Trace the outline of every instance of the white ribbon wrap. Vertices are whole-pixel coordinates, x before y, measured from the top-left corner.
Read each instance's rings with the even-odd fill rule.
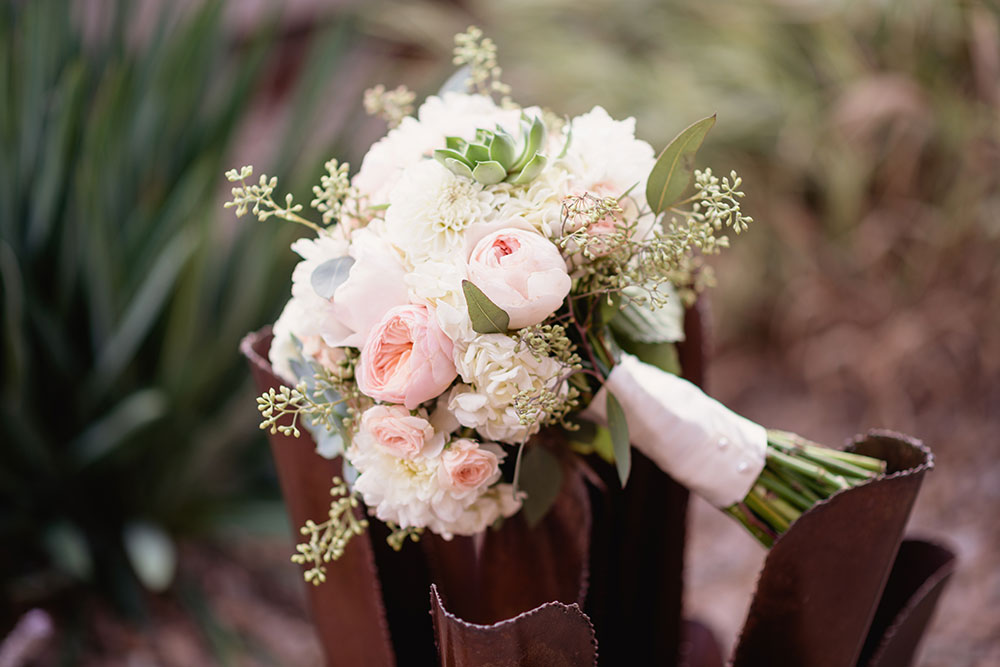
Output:
[[[581,416],[606,425],[606,393],[610,390],[620,403],[627,420],[631,443],[673,478],[717,507],[724,508],[744,499],[765,466],[767,435],[763,427],[733,412],[686,380],[647,364],[628,354],[623,354],[620,361],[612,370],[606,382]]]

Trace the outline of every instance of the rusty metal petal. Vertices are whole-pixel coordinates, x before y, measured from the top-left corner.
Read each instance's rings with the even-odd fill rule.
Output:
[[[867,484],[846,490],[807,511],[776,542],[768,554],[732,663],[737,667],[757,665],[781,666],[840,667],[856,663],[902,538],[902,534],[925,472],[933,466],[933,456],[923,444],[912,438],[887,431],[874,431],[856,441],[850,449],[888,461],[888,475]]]
[[[476,625],[463,620],[445,609],[437,588],[431,585],[431,610],[442,667],[583,667],[597,664],[597,646],[593,625],[577,604],[568,605],[558,602],[550,602],[510,619],[489,625]]]
[[[473,623],[487,624],[511,618],[552,601],[583,604],[587,589],[591,510],[587,488],[580,471],[572,469],[566,471],[563,487],[551,510],[536,526],[530,527],[521,513],[504,522],[500,530],[488,530],[481,536],[453,538],[450,542],[430,533],[421,540],[433,580],[458,616]]]
[[[327,566],[327,582],[320,586],[306,585],[312,618],[329,664],[392,667],[396,664],[391,646],[382,600],[379,577],[376,571],[369,536],[364,534],[352,540],[339,560]],[[287,510],[293,526],[300,526],[308,519],[319,520],[326,516],[330,505],[329,488],[333,477],[341,474],[340,462],[324,459],[316,454],[314,442],[304,432],[298,439],[277,434],[268,436]],[[265,328],[244,338],[239,347],[250,363],[256,385],[262,391],[280,386],[282,382],[272,371],[266,357],[271,339],[270,328]]]
[[[905,667],[911,663],[920,640],[926,629],[942,592],[955,569],[956,559],[954,553],[942,546],[921,540],[906,540],[902,544],[863,650],[859,665],[870,667]]]

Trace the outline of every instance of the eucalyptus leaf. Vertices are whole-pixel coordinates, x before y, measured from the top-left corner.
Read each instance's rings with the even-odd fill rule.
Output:
[[[659,214],[668,208],[678,200],[690,184],[693,173],[695,156],[709,130],[714,126],[716,119],[714,115],[696,122],[684,130],[673,139],[661,153],[653,167],[647,180],[646,199],[654,213]]]
[[[311,284],[317,295],[324,299],[328,300],[332,298],[337,288],[348,279],[351,267],[355,264],[355,260],[347,255],[325,261],[314,270],[310,278]]]
[[[507,333],[510,319],[508,314],[493,302],[475,285],[471,281],[463,280],[462,285],[467,304],[468,311],[473,329],[478,333],[488,334],[493,333]]]
[[[607,390],[606,411],[608,426],[611,436],[616,468],[622,487],[626,485],[630,473],[631,463],[631,451],[628,426],[624,412],[618,400],[611,392]]]
[[[458,93],[464,93],[468,91],[471,74],[471,67],[467,65],[455,71],[445,82],[438,91],[438,95],[442,96],[447,93],[451,92]]]
[[[654,344],[684,341],[684,310],[680,300],[672,286],[665,283],[658,288],[659,293],[666,295],[666,302],[661,306],[653,308],[634,299],[628,300],[615,317],[609,321],[614,332],[625,338],[636,342]],[[631,288],[626,288],[624,295],[628,298]]]
[[[559,494],[563,480],[563,471],[557,458],[545,447],[538,445],[527,445],[522,458],[518,482],[518,487],[527,494],[523,502],[523,509],[526,521],[533,527],[548,513]]]

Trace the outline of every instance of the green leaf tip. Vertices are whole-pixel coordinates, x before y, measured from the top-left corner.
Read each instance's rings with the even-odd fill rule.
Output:
[[[611,392],[607,390],[606,411],[608,426],[611,434],[616,468],[623,489],[630,475],[631,461],[631,448],[627,421],[623,410],[618,400]]]
[[[714,114],[692,124],[677,135],[660,154],[647,180],[646,193],[647,202],[655,214],[659,214],[675,203],[689,186],[693,175],[695,156],[709,130],[714,126],[716,118]]]
[[[474,331],[485,334],[494,333],[506,333],[509,327],[510,318],[506,312],[494,303],[471,281],[463,280],[462,285],[467,304],[468,311]]]

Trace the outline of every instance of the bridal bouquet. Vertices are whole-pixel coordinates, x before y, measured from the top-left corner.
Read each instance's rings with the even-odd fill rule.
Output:
[[[883,461],[815,446],[791,434],[770,431],[735,414],[678,376],[674,344],[683,337],[683,309],[712,278],[702,259],[728,246],[727,230],[739,234],[753,221],[741,211],[741,177],[694,169],[693,157],[716,118],[709,117],[686,128],[659,155],[635,134],[635,120],[613,120],[601,106],[571,119],[544,109],[517,105],[500,79],[494,44],[473,28],[456,38],[456,64],[464,66],[440,95],[429,97],[413,114],[411,91],[379,87],[366,94],[365,107],[385,117],[392,129],[369,150],[356,174],[349,178],[347,165],[331,160],[311,203],[320,220],[310,221],[290,195],[275,200],[276,178],[253,178],[250,166],[229,172],[236,214],[300,222],[316,233],[291,245],[303,259],[293,270],[291,298],[275,325],[269,361],[287,385],[258,397],[262,428],[298,437],[303,427],[313,435],[321,457],[343,457],[344,477],[333,480],[333,503],[325,520],[307,523],[294,561],[310,565],[306,580],[324,581],[324,564],[339,557],[349,539],[368,526],[356,507],[393,528],[389,542],[396,547],[427,529],[444,537],[476,534],[523,510],[530,522],[542,517],[561,486],[562,466],[575,456],[586,465],[615,465],[622,485],[629,478],[630,442],[680,482],[737,518],[767,546],[807,508],[840,490],[881,474]]]

